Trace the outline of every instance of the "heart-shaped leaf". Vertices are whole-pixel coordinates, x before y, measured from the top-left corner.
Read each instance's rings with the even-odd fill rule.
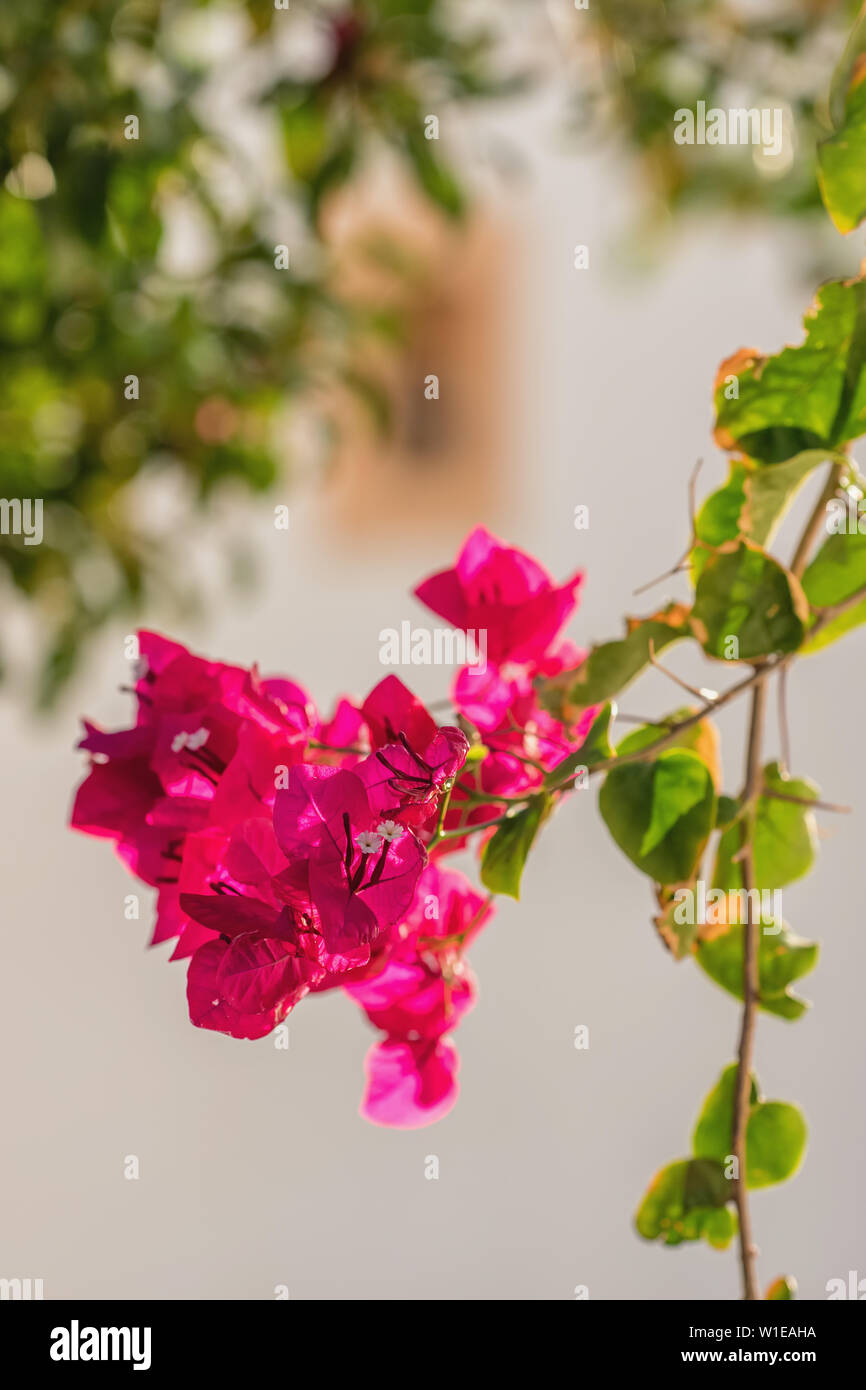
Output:
[[[759,1005],[764,1011],[789,1020],[797,1019],[811,1006],[791,989],[793,982],[810,972],[815,966],[819,953],[818,943],[805,940],[792,934],[785,925],[772,923],[761,923],[758,958],[759,968]],[[743,999],[743,957],[744,925],[734,923],[725,931],[698,941],[696,949],[696,959],[701,968],[717,983],[738,999]],[[768,932],[764,929],[766,924],[772,929]]]
[[[750,1105],[746,1136],[746,1182],[750,1189],[771,1185],[789,1178],[799,1167],[806,1146],[807,1128],[800,1108],[784,1102],[763,1100],[753,1076],[750,1091]],[[725,1164],[731,1155],[734,1102],[738,1067],[733,1062],[723,1072],[717,1084],[706,1098],[693,1135],[693,1150],[695,1155]]]
[[[810,449],[835,449],[866,432],[866,284],[861,280],[828,282],[819,291],[814,305],[805,318],[806,338],[799,347],[787,347],[771,358],[745,348],[721,365],[716,394],[716,439],[722,449],[737,449],[761,463],[781,463]],[[732,375],[737,381],[736,395],[726,389]]]
[[[736,1215],[728,1205],[732,1197],[731,1183],[725,1177],[722,1165],[716,1161],[698,1158],[679,1160],[664,1167],[653,1178],[636,1213],[635,1222],[639,1234],[646,1240],[662,1239],[665,1245],[677,1245],[685,1241],[703,1238],[716,1249],[727,1248],[737,1229]]]
[[[504,821],[484,847],[481,862],[481,881],[492,893],[503,893],[519,899],[521,878],[527,857],[542,821],[550,808],[550,798],[544,794],[536,795],[527,807]]]
[[[866,51],[866,26],[862,17],[852,36],[833,84],[832,107],[838,119],[836,132],[818,145],[818,168],[821,193],[826,207],[837,229],[843,234],[853,231],[866,217]],[[840,87],[843,81],[846,85],[841,92]]]
[[[609,772],[601,790],[599,802],[601,813],[615,841],[636,866],[658,883],[680,883],[691,878],[703,852],[715,820],[715,792],[712,776],[703,759],[689,750],[672,748],[661,752],[655,759],[625,764]]]
[[[574,671],[562,673],[538,684],[539,697],[545,708],[562,720],[570,723],[583,708],[608,700],[626,688],[649,663],[649,647],[651,641],[657,653],[675,641],[690,636],[685,622],[689,611],[684,605],[670,604],[666,608],[646,619],[629,619],[625,638],[593,647],[580,666]]]
[[[763,770],[764,793],[758,798],[752,840],[756,886],[763,893],[770,893],[802,877],[809,872],[817,853],[817,829],[813,812],[804,803],[818,799],[818,789],[811,781],[787,777],[777,763],[770,763]],[[712,886],[725,890],[740,889],[743,885],[741,868],[737,858],[741,845],[740,825],[736,822],[723,832],[718,845]]]
[[[699,578],[690,622],[692,629],[708,654],[721,659],[746,661],[765,658],[774,653],[794,651],[802,643],[809,618],[808,602],[797,579],[769,555],[748,541],[729,542],[708,558]]]

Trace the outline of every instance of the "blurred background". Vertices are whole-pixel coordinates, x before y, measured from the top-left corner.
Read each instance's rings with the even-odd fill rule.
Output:
[[[838,238],[818,204],[812,157],[830,77],[855,6],[830,1],[640,2],[365,0],[350,4],[30,2],[0,16],[0,496],[44,498],[44,543],[0,536],[4,1071],[2,1277],[41,1277],[49,1297],[269,1298],[284,1284],[293,1298],[568,1299],[584,1284],[593,1298],[732,1298],[739,1288],[734,1256],[699,1247],[655,1248],[635,1236],[630,1218],[653,1171],[684,1152],[701,1101],[736,1046],[737,1006],[689,963],[675,964],[654,935],[650,889],[610,842],[591,793],[575,796],[546,829],[527,871],[521,904],[506,902],[472,952],[482,997],[460,1030],[462,1098],[445,1122],[414,1134],[375,1130],[356,1116],[370,1034],[349,1001],[325,995],[291,1016],[288,1052],[196,1031],[186,1019],[183,966],[146,947],[149,910],[126,922],[123,898],[136,888],[106,846],[67,831],[80,712],[112,727],[128,721],[122,639],[142,621],[206,654],[297,677],[323,708],[380,680],[379,630],[422,618],[409,588],[451,559],[476,522],[535,554],[557,577],[586,568],[582,606],[568,634],[584,645],[618,634],[624,615],[679,591],[675,580],[636,600],[632,590],[672,564],[688,541],[687,477],[700,456],[707,490],[724,476],[710,441],[712,383],[719,360],[741,346],[794,342],[817,279],[857,269],[864,233]],[[795,1181],[753,1197],[762,1284],[791,1273],[807,1298],[866,1263],[858,1179],[864,1142],[864,966],[856,851],[866,820],[857,719],[841,696],[863,678],[863,631],[799,666],[789,684],[793,769],[856,812],[830,821],[813,876],[785,892],[785,918],[826,950],[805,990],[816,1006],[798,1025],[760,1018],[757,1072],[766,1093],[803,1104],[813,1137]],[[772,166],[750,147],[682,148],[671,140],[672,111],[696,102],[784,108],[784,152]],[[649,717],[671,707],[672,691],[655,672],[622,701],[624,711]],[[740,784],[742,710],[721,713],[729,790]],[[452,672],[434,667],[399,672],[425,698],[445,697]],[[670,664],[687,677],[710,678],[679,651]],[[576,1025],[590,1027],[590,1050],[574,1050]],[[785,554],[809,496],[779,539]],[[140,1180],[123,1179],[128,1154],[140,1158]],[[574,530],[575,506],[589,507],[589,529]],[[429,1154],[440,1159],[439,1181],[423,1176]],[[275,507],[289,507],[289,530],[274,527]]]

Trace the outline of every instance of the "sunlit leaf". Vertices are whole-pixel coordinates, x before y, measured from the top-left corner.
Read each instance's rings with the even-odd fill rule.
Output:
[[[836,448],[866,432],[866,285],[862,279],[828,282],[819,291],[813,308],[805,319],[806,339],[799,347],[787,347],[771,358],[745,349],[721,365],[716,399],[716,439],[725,450],[737,448],[754,459],[767,463],[781,463],[807,450]],[[729,376],[737,377],[737,395],[726,396],[724,383]]]
[[[612,716],[612,706],[608,701],[600,709],[589,729],[580,748],[559,763],[545,775],[544,782],[545,787],[549,788],[560,784],[582,767],[588,769],[614,756],[614,750],[610,742],[609,735]]]
[[[674,641],[690,636],[686,624],[688,609],[684,605],[670,604],[664,609],[646,619],[628,619],[626,637],[593,647],[578,669],[539,683],[539,696],[544,707],[566,722],[571,722],[583,708],[608,700],[626,688],[650,663],[650,642],[657,654]]]
[[[800,1165],[806,1147],[807,1129],[802,1113],[796,1106],[781,1101],[766,1101],[761,1098],[756,1081],[752,1078],[750,1089],[750,1106],[746,1134],[746,1179],[748,1188],[759,1188],[783,1181],[792,1175]],[[693,1149],[696,1156],[715,1160],[724,1165],[731,1155],[733,1118],[738,1067],[733,1062],[723,1072],[717,1084],[706,1098],[693,1134]]]
[[[866,216],[866,51],[866,25],[862,18],[852,37],[834,81],[830,104],[837,118],[835,133],[818,145],[819,182],[825,205],[838,230],[845,234],[855,229]],[[839,91],[843,81],[845,85],[844,94]],[[840,95],[844,108],[839,112]]]
[[[789,1020],[797,1019],[811,1006],[791,988],[792,983],[812,970],[819,955],[819,945],[796,936],[783,924],[762,918],[759,928],[759,1005],[764,1011]],[[744,925],[734,922],[726,930],[699,941],[696,948],[696,961],[710,977],[736,998],[743,999],[743,961]]]
[[[676,1161],[660,1170],[652,1180],[636,1214],[635,1223],[639,1234],[646,1240],[661,1239],[665,1245],[677,1245],[683,1242],[703,1238],[714,1248],[725,1249],[737,1231],[736,1215],[728,1205],[732,1198],[731,1183],[725,1178],[722,1164],[710,1159],[695,1158]]]
[[[549,798],[541,793],[535,797],[527,808],[508,818],[499,826],[484,848],[481,861],[481,881],[492,893],[503,893],[519,899],[521,879],[526,860],[540,826],[550,807]]]
[[[749,541],[729,542],[709,557],[697,583],[695,601],[690,621],[694,633],[708,654],[723,659],[752,660],[795,650],[802,641],[808,619],[808,604],[798,580],[775,560]]]
[[[715,793],[712,776],[703,760],[690,750],[673,749],[663,751],[651,760],[628,763],[609,771],[600,793],[599,804],[602,815],[616,843],[641,870],[658,883],[678,883],[690,878],[700,858],[714,823]]]
[[[771,892],[803,877],[811,868],[817,852],[817,829],[813,813],[805,803],[818,799],[818,788],[809,780],[786,776],[777,763],[770,763],[763,770],[763,786],[774,795],[762,794],[757,804],[752,842],[756,885],[759,891]],[[742,888],[742,870],[736,858],[742,843],[739,823],[735,823],[723,832],[718,845],[712,886],[726,890]]]

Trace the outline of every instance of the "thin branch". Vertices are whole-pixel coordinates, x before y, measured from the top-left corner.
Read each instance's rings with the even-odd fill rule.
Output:
[[[756,1020],[759,995],[758,942],[760,911],[755,912],[752,891],[755,887],[754,859],[752,842],[754,803],[761,784],[761,750],[765,718],[767,689],[766,672],[761,672],[753,690],[752,697],[745,780],[742,799],[748,809],[741,821],[741,870],[747,905],[746,922],[744,926],[743,977],[743,1009],[739,1042],[732,1128],[732,1152],[736,1161],[735,1198],[739,1221],[739,1243],[744,1301],[756,1301],[760,1298],[755,1263],[757,1252],[753,1237],[747,1187],[746,1142],[753,1064]]]
[[[812,605],[813,609],[818,615],[815,622],[807,635],[807,641],[810,641],[833,620],[855,606],[866,598],[866,586],[863,586],[844,599],[833,605],[822,607]]]
[[[615,718],[619,721],[643,725],[654,728],[664,729],[668,730],[677,726],[671,721],[648,716],[639,716],[635,714],[628,713],[617,710]]]
[[[702,701],[708,707],[714,704],[718,698],[718,693],[707,689],[694,687],[663,665],[655,655],[654,641],[650,637],[648,645],[648,651],[650,664],[687,692]]]
[[[852,814],[852,807],[796,796],[765,787],[762,791],[762,797],[786,802],[803,806],[810,809],[841,814]]]
[[[778,719],[780,743],[781,763],[786,771],[790,766],[790,736],[787,705],[787,665],[780,670],[777,689],[778,703]]]
[[[451,830],[443,830],[431,844],[434,848],[440,841],[462,838],[470,834],[497,827],[513,817],[514,811],[510,810],[502,816],[485,822],[469,824],[463,828]]]
[[[697,505],[696,500],[696,491],[698,478],[703,465],[703,458],[698,458],[690,475],[688,486],[689,510],[689,523],[693,542],[696,534]]]
[[[641,594],[665,579],[671,577],[687,568],[690,554],[696,542],[696,489],[698,477],[703,464],[703,458],[698,458],[689,478],[688,491],[690,541],[683,554],[671,569],[633,590],[633,597]]]
[[[514,796],[510,795],[478,792],[474,788],[465,786],[459,781],[454,789],[459,792],[461,798],[476,804],[493,804],[498,805],[525,804],[535,792],[530,790],[526,794]]]
[[[796,577],[800,578],[808,563],[813,546],[825,523],[827,504],[837,493],[845,465],[840,462],[834,462],[831,466],[825,485],[818,499],[797,545],[790,567],[791,571]]]
[[[689,547],[673,567],[633,590],[633,596],[639,596],[665,579],[683,571],[688,568],[688,558],[691,551],[691,547]]]
[[[669,726],[665,734],[651,744],[624,754],[616,755],[597,762],[587,768],[588,775],[595,775],[630,762],[649,759],[676,740],[680,733],[704,719],[707,714],[707,709],[702,709]],[[719,695],[712,708],[714,712],[767,677],[790,659],[791,654],[769,661],[755,670],[743,680]],[[572,775],[562,783],[548,788],[553,791],[563,791],[576,779]]]

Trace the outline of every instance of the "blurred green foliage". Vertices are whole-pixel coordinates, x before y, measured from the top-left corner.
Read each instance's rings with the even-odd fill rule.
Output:
[[[38,546],[0,535],[0,585],[12,584],[30,600],[43,646],[39,699],[47,704],[73,669],[85,639],[99,624],[157,591],[184,592],[183,507],[162,531],[153,526],[130,484],[157,468],[174,474],[194,511],[225,478],[264,490],[283,472],[285,445],[276,437],[288,405],[309,399],[341,379],[375,403],[377,384],[358,374],[356,347],[367,336],[399,333],[389,313],[342,296],[320,228],[323,199],[352,176],[374,144],[393,146],[428,197],[452,216],[464,203],[458,181],[423,134],[428,102],[475,98],[501,90],[489,71],[488,36],[453,33],[440,0],[351,0],[321,5],[292,0],[288,13],[269,0],[166,3],[155,0],[13,0],[0,8],[0,495],[44,499],[44,540]],[[302,22],[311,54],[302,77],[287,27]],[[192,257],[178,264],[165,255],[180,222]],[[227,113],[225,84],[240,75],[242,114]],[[254,155],[273,146],[277,168],[256,169]],[[275,246],[290,245],[289,269],[275,269]],[[249,126],[247,153],[232,127]]]
[[[743,213],[761,212],[801,219],[822,212],[813,158],[814,147],[830,130],[827,81],[861,0],[654,0],[592,0],[587,10],[578,14],[572,26],[581,68],[574,117],[576,127],[595,140],[608,136],[624,145],[637,161],[648,219],[700,206]],[[782,157],[753,157],[753,150],[677,145],[672,137],[674,111],[694,107],[699,99],[709,108],[780,107],[785,114],[786,144]]]

